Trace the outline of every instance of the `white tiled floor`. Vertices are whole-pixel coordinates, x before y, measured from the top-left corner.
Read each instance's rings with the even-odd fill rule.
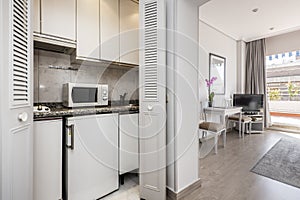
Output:
[[[124,185],[120,185],[120,186],[119,190],[101,199],[102,200],[139,200],[139,177],[135,174],[126,174],[125,177]]]

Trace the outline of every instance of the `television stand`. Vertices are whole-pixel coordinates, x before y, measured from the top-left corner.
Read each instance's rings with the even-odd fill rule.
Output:
[[[261,113],[258,111],[245,111],[247,112],[243,112],[243,114],[249,116],[247,115],[251,116],[254,115],[258,115]]]
[[[243,112],[243,115],[247,116],[251,118],[252,118],[252,128],[251,133],[263,133],[264,131],[264,112],[262,111],[246,111],[248,112]],[[249,128],[247,128],[246,133],[250,133]]]

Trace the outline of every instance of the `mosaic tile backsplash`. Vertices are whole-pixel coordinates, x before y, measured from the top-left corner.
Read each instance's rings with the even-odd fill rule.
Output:
[[[120,100],[120,95],[127,93],[125,100],[138,100],[138,84],[139,86],[138,72],[137,68],[109,68],[101,66],[81,65],[71,65],[70,60],[70,55],[40,50],[35,50],[34,55],[34,103],[51,102],[62,102],[62,85],[67,82],[101,84],[108,84],[109,88],[109,100],[112,101]]]

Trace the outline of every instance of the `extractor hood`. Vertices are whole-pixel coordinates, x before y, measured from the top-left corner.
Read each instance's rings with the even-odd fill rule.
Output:
[[[75,41],[63,40],[62,39],[49,36],[45,35],[39,34],[34,33],[34,48],[37,49],[55,52],[60,53],[68,54],[72,54],[75,51],[76,47],[76,43]]]

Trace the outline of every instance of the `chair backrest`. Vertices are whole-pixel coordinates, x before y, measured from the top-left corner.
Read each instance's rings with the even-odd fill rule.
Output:
[[[204,108],[208,107],[204,105],[206,105],[206,102],[201,101],[200,104],[200,120],[206,121],[206,119],[207,121],[206,116],[204,112]]]

